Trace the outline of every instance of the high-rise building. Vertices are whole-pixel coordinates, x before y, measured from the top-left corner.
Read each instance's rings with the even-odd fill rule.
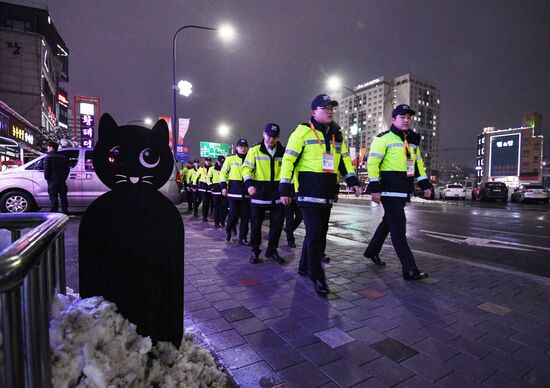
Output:
[[[374,137],[378,134],[388,129],[391,124],[391,113],[394,107],[400,104],[407,104],[418,113],[413,117],[412,129],[421,136],[421,147],[428,174],[434,175],[434,169],[438,162],[439,156],[440,106],[440,93],[433,83],[429,81],[410,74],[406,74],[387,81],[383,76],[359,85],[353,88],[356,95],[352,94],[343,97],[338,108],[338,121],[344,132],[352,154],[359,158],[359,179],[364,182],[366,178],[366,167],[363,162]]]
[[[41,150],[44,146],[44,139],[55,138],[60,127],[59,122],[61,117],[62,125],[67,123],[67,104],[62,104],[68,100],[67,95],[60,88],[60,82],[68,80],[68,59],[69,51],[56,29],[46,7],[41,8],[35,3],[27,5],[23,2],[16,4],[5,2],[0,2],[0,40],[2,44],[0,48],[0,99],[7,105],[32,125],[40,130],[40,137],[35,145]]]
[[[494,127],[485,127],[477,139],[476,175],[478,181],[502,181],[511,187],[524,182],[535,182],[540,183],[542,179],[543,155],[542,116],[536,112],[523,115],[524,125],[520,128],[498,129]]]

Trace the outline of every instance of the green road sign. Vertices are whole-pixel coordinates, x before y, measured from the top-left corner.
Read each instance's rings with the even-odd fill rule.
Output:
[[[221,155],[225,156],[229,155],[230,148],[229,144],[220,143],[206,142],[200,141],[200,157],[209,157],[213,158]]]

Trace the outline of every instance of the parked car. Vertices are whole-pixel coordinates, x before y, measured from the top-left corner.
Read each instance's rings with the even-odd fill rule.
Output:
[[[462,186],[464,185],[456,183],[454,184],[447,184],[444,189],[441,193],[442,195],[442,199],[446,200],[451,198],[464,200],[466,196],[466,189]]]
[[[433,200],[435,199],[435,189],[432,189],[429,198],[425,198],[424,194],[424,190],[423,190],[417,185],[415,185],[415,189],[414,194],[416,197]]]
[[[472,200],[478,199],[482,201],[493,199],[499,199],[506,203],[508,196],[508,189],[506,185],[502,182],[481,182],[472,192]]]
[[[31,212],[42,208],[48,208],[50,204],[47,188],[47,183],[44,177],[43,164],[46,155],[42,155],[37,158],[21,166],[0,173],[0,211],[4,212],[15,213]],[[58,151],[69,158],[71,169],[67,180],[69,211],[83,211],[98,197],[109,190],[101,181],[94,170],[92,157],[93,151],[87,148],[65,148]],[[179,186],[176,181],[176,177],[179,171],[175,162],[171,178],[158,190],[175,204],[181,203],[182,199]]]
[[[549,190],[542,185],[534,184],[521,184],[515,188],[511,195],[512,202],[540,201],[545,203],[549,203]]]

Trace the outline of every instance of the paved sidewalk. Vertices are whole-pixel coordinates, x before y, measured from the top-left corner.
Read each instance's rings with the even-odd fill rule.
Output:
[[[223,230],[213,228],[213,223],[184,215],[186,237],[185,266],[185,330],[199,332],[243,387],[347,387],[351,386],[364,387],[472,387],[476,386],[507,387],[550,386],[550,280],[449,259],[422,252],[415,252],[419,266],[430,274],[430,278],[417,282],[406,282],[402,279],[400,265],[391,246],[385,246],[381,255],[388,264],[385,268],[376,267],[362,256],[365,247],[352,241],[330,236],[326,252],[333,260],[325,268],[331,293],[328,299],[317,297],[310,281],[296,274],[304,230],[297,230],[297,248],[291,249],[283,244],[278,252],[288,261],[284,266],[262,256],[263,262],[257,265],[249,264],[249,248],[238,245],[236,238],[225,243]],[[282,242],[287,242],[283,231]]]

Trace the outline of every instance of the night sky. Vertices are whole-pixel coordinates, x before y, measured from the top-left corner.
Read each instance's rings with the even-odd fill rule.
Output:
[[[70,49],[68,90],[71,95],[100,97],[102,112],[109,112],[119,124],[149,116],[172,115],[172,38],[177,28],[189,24],[216,27],[225,21],[234,24],[239,38],[230,45],[224,44],[212,31],[186,30],[178,36],[177,79],[186,79],[194,85],[191,97],[178,96],[178,116],[192,118],[186,139],[192,158],[198,157],[198,141],[235,142],[235,136],[225,139],[215,132],[219,123],[225,122],[253,143],[259,140],[266,122],[281,124],[283,144],[297,124],[308,119],[310,102],[315,95],[326,92],[326,78],[338,74],[350,88],[383,75],[388,78],[408,73],[431,80],[441,91],[440,145],[443,159],[474,166],[476,137],[486,125],[504,128],[519,126],[523,112],[543,113],[544,134],[550,137],[550,0],[358,0],[354,1],[252,0],[213,1],[209,0],[84,0],[72,1],[46,0],[55,25]]]

